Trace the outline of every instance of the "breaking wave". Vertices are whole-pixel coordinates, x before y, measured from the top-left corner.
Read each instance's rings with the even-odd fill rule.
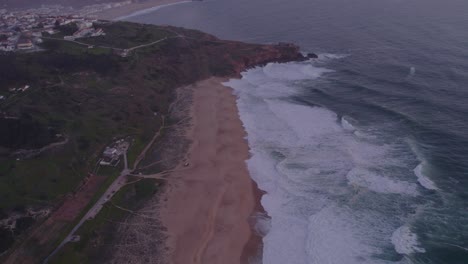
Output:
[[[424,163],[420,163],[414,170],[414,172],[417,177],[419,183],[425,188],[431,190],[436,190],[438,189],[432,180],[427,177],[423,172],[423,169]]]
[[[236,95],[240,116],[248,135],[251,157],[247,162],[251,176],[266,193],[260,201],[271,218],[267,224],[265,218],[260,220],[261,229],[265,232],[263,262],[268,264],[337,263],[408,263],[408,259],[397,256],[411,252],[424,252],[417,245],[415,236],[400,227],[407,224],[408,212],[418,209],[410,202],[420,196],[420,187],[407,160],[416,159],[401,154],[402,145],[390,143],[376,143],[376,136],[367,131],[362,131],[357,121],[347,116],[341,117],[326,108],[294,102],[295,97],[305,97],[309,88],[317,81],[333,71],[322,66],[323,62],[309,61],[297,63],[271,64],[244,72],[241,79],[230,80],[225,85],[232,87]],[[339,59],[339,56],[326,55],[328,59]]]
[[[410,228],[407,226],[403,226],[399,228],[392,234],[393,235],[391,239],[396,251],[401,254],[409,254],[417,252],[420,253],[424,253],[425,249],[420,247],[418,242],[417,235],[411,232]]]

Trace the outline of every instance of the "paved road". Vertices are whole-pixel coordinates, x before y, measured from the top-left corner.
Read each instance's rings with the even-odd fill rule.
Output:
[[[130,175],[145,178],[156,178],[155,175],[147,175],[150,177],[146,177],[146,175],[133,175],[131,174],[136,168],[141,160],[145,157],[146,153],[154,143],[156,139],[160,136],[162,129],[164,128],[165,120],[164,116],[161,116],[162,120],[162,124],[160,130],[158,131],[140,154],[134,164],[133,169],[129,169],[127,155],[128,147],[123,151],[124,167],[117,179],[112,183],[106,191],[99,199],[94,205],[82,218],[78,223],[70,232],[67,236],[47,258],[42,262],[45,264],[56,254],[62,249],[65,244],[74,240],[74,235],[77,230],[88,220],[94,218],[100,211],[104,205],[106,203],[112,198],[114,194],[122,188],[127,182],[127,176]]]
[[[126,155],[127,150],[126,149],[123,155],[124,161],[124,168],[121,172],[117,179],[112,183],[106,191],[99,199],[92,208],[88,210],[88,211],[82,218],[78,223],[70,232],[67,236],[57,247],[43,262],[44,264],[47,263],[50,259],[52,257],[67,243],[73,240],[74,235],[77,230],[88,220],[94,218],[100,211],[106,202],[121,188],[127,183],[126,177],[132,172],[128,168],[127,153]]]

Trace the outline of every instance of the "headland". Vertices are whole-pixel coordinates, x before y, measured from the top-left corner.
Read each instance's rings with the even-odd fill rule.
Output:
[[[2,200],[3,215],[16,224],[7,226],[16,234],[12,242],[8,236],[1,261],[5,263],[68,263],[72,261],[83,263],[141,263],[149,259],[153,263],[163,263],[168,260],[179,263],[246,263],[246,259],[257,251],[258,243],[249,225],[250,216],[258,205],[258,194],[244,164],[249,155],[244,131],[238,116],[234,97],[229,89],[220,84],[228,78],[237,78],[245,69],[273,62],[286,62],[306,59],[293,44],[261,45],[222,40],[202,32],[173,27],[144,25],[124,22],[95,21],[93,27],[101,29],[106,34],[67,41],[63,32],[43,36],[39,51],[1,54],[2,65],[15,65],[8,68],[9,78],[1,79],[6,97],[2,103],[2,122],[15,122],[16,126],[8,126],[3,132],[17,143],[2,146],[3,179],[0,184],[7,199]],[[31,127],[45,136],[26,137],[11,130],[19,126]],[[32,88],[14,92],[10,87],[21,87],[26,84]],[[31,216],[31,212],[44,212],[41,216]],[[23,218],[28,220],[28,226],[21,222]]]

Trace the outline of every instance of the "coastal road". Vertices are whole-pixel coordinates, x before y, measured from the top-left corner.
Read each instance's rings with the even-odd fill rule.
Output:
[[[143,150],[134,162],[133,169],[129,169],[128,164],[127,154],[128,150],[128,146],[123,150],[124,167],[120,174],[117,178],[109,187],[93,206],[81,219],[78,223],[70,232],[66,237],[57,247],[43,262],[45,264],[56,254],[62,249],[65,244],[69,242],[76,241],[75,233],[86,221],[94,218],[100,211],[103,207],[113,196],[116,193],[124,186],[127,184],[127,176],[131,175],[138,177],[145,178],[146,175],[133,175],[131,174],[136,168],[141,161],[145,157],[146,153],[151,147],[160,135],[165,126],[165,120],[164,116],[161,116],[162,120],[162,124],[160,128]],[[157,178],[150,174],[151,177],[146,178]]]
[[[74,240],[74,235],[77,230],[88,220],[93,219],[100,211],[104,205],[117,191],[125,185],[127,181],[126,178],[131,172],[128,168],[127,153],[126,153],[128,149],[126,149],[123,155],[124,163],[124,168],[121,172],[117,179],[113,182],[102,196],[98,200],[94,205],[82,218],[78,223],[70,232],[67,236],[57,247],[43,262],[44,264],[48,262],[56,253],[60,251],[63,246],[67,243]]]

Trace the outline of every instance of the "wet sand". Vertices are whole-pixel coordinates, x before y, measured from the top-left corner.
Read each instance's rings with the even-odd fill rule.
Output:
[[[148,1],[136,3],[132,3],[124,6],[114,8],[91,14],[95,16],[100,19],[107,20],[113,20],[117,19],[121,17],[127,16],[136,12],[155,7],[182,2],[186,2],[183,0],[148,0]]]
[[[246,258],[250,255],[256,254],[260,241],[258,237],[254,235],[249,224],[251,215],[258,206],[260,194],[256,188],[248,173],[245,161],[249,155],[245,131],[239,118],[234,95],[231,89],[220,84],[226,80],[219,78],[211,78],[191,86],[193,93],[193,102],[191,111],[192,119],[191,129],[187,132],[187,136],[192,142],[187,158],[188,167],[181,165],[169,177],[168,186],[161,212],[161,219],[163,224],[168,230],[171,263],[182,264],[230,264],[247,263]]]

